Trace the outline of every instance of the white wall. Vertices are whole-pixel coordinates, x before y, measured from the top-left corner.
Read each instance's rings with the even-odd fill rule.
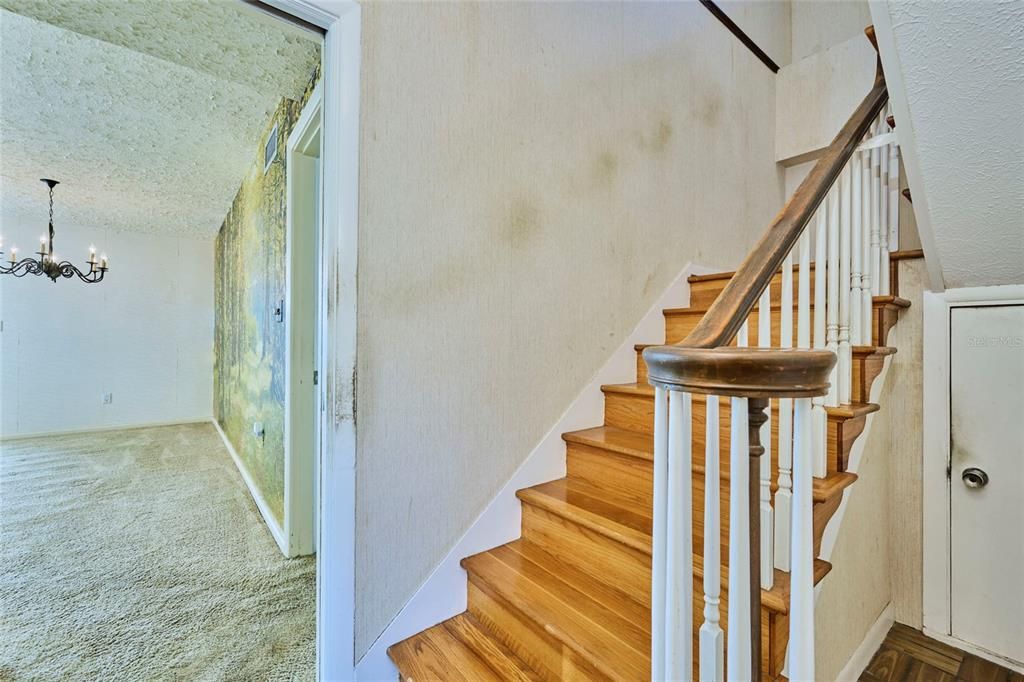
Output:
[[[363,5],[358,276],[357,653],[360,657],[558,419],[688,260],[735,268],[782,205],[780,172],[774,160],[774,75],[699,3],[543,3],[368,3]],[[783,2],[757,8],[784,33],[790,16]]]
[[[47,432],[81,430],[209,418],[212,413],[213,310],[213,241],[74,227],[60,223],[58,209],[56,253],[81,265],[92,242],[111,257],[111,269],[101,284],[86,284],[76,279],[62,279],[54,283],[42,276],[0,276],[0,383],[0,433],[4,438]],[[39,227],[5,226],[4,250],[16,243],[21,255],[38,247]],[[113,393],[113,403],[102,405],[102,393]]]
[[[872,23],[868,4],[866,0],[792,0],[791,4],[791,34],[792,38],[791,57],[794,62],[843,42],[858,35],[863,36],[864,29]]]

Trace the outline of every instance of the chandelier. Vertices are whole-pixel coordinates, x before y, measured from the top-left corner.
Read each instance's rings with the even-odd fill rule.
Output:
[[[71,278],[75,276],[87,283],[96,283],[102,280],[108,268],[108,261],[106,255],[101,255],[98,261],[95,247],[89,247],[88,272],[84,273],[76,266],[68,261],[62,261],[54,252],[53,193],[54,187],[60,182],[50,179],[41,179],[49,188],[49,224],[48,235],[40,236],[40,250],[36,253],[40,258],[26,258],[19,261],[17,257],[18,247],[12,247],[7,265],[0,263],[0,274],[13,274],[16,278],[31,274],[48,276],[55,283],[59,277]],[[2,241],[0,241],[0,255],[3,254]]]

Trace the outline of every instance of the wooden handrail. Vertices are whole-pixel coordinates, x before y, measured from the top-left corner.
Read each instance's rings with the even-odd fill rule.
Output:
[[[746,399],[749,450],[747,480],[749,586],[750,672],[753,679],[761,679],[761,541],[759,501],[762,446],[759,435],[771,398],[795,399],[803,404],[803,417],[796,415],[792,425],[810,430],[810,397],[825,395],[829,391],[830,376],[838,356],[832,349],[787,349],[728,347],[801,236],[889,99],[879,57],[874,85],[780,212],[691,333],[679,344],[645,348],[642,355],[647,365],[649,383],[668,392],[701,393]],[[794,521],[793,536],[799,538],[801,548],[811,554],[810,468],[802,469],[799,501],[794,467],[793,501],[806,505],[799,530]],[[813,593],[813,563],[794,565],[792,580],[802,585],[799,619],[792,627],[806,627],[814,618],[807,615],[808,593]],[[655,438],[669,439],[671,416],[656,416]],[[797,657],[796,669],[806,675],[808,665],[813,671],[813,654]],[[865,33],[878,51],[872,26]],[[807,272],[802,270],[799,277],[806,283]],[[810,450],[806,459],[801,466],[809,467]],[[686,419],[685,406],[679,411]],[[799,441],[806,447],[806,436]]]
[[[792,249],[875,119],[889,99],[885,79],[879,70],[872,88],[790,199],[774,220],[696,327],[679,345],[684,347],[707,348],[726,346],[739,330],[757,303],[759,298]]]

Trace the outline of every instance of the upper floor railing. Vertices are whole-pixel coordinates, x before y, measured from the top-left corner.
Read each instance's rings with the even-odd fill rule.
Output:
[[[813,588],[814,584],[813,477],[824,477],[836,464],[828,460],[828,410],[852,402],[852,356],[855,348],[874,345],[873,296],[889,294],[889,248],[897,243],[898,158],[895,141],[886,124],[888,93],[879,60],[874,85],[694,329],[680,344],[645,349],[650,384],[655,385],[654,514],[652,569],[652,680],[695,679],[762,679],[769,653],[761,650],[761,594],[774,586],[777,571],[789,572],[789,643],[786,673],[793,680],[814,680]],[[696,661],[693,655],[693,527],[703,527],[703,615]],[[720,488],[725,468],[729,477],[728,584],[728,633],[722,632],[720,610],[722,582]],[[703,521],[692,519],[693,443],[704,441]],[[756,347],[751,347],[750,326],[757,330]],[[728,448],[727,462],[721,462],[721,448]],[[773,440],[772,418],[778,419]]]

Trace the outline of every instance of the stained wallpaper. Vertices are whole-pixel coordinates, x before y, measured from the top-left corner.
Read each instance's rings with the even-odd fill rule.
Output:
[[[287,139],[320,75],[317,67],[301,101],[282,99],[261,136],[261,145],[221,227],[216,242],[215,283],[215,313],[214,414],[276,519],[283,523],[284,482],[285,324],[275,319],[274,311],[285,298],[286,274],[286,182],[285,149]],[[264,143],[277,125],[277,157],[264,172]],[[265,431],[262,438],[253,434],[254,422],[261,422]]]

